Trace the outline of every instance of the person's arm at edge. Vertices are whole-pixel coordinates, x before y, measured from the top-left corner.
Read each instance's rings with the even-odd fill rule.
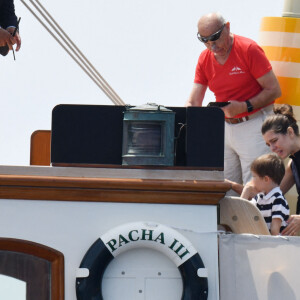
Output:
[[[241,195],[244,187],[243,185],[229,180],[227,179],[225,179],[225,182],[232,184],[231,185],[232,190],[234,191],[240,195]]]
[[[21,46],[21,39],[20,35],[18,31],[16,31],[14,38],[16,42],[17,45],[16,50],[17,51],[19,51]],[[14,33],[15,29],[15,27],[8,27],[6,30],[12,35]]]
[[[279,218],[272,218],[272,220],[270,228],[271,235],[279,235],[280,233],[280,229],[282,222],[283,221]]]
[[[11,51],[12,47],[16,42],[15,38],[6,30],[2,28],[0,28],[0,46],[8,46]]]
[[[8,0],[10,1],[3,1],[1,8],[0,15],[1,24],[0,25],[3,29],[7,31],[12,35],[17,25],[17,17],[15,13],[15,8],[14,1],[12,0]],[[19,50],[21,46],[21,38],[18,31],[17,31],[14,37],[11,36],[10,41],[6,43],[9,47],[9,49],[12,49],[12,45],[16,43],[17,44],[16,51],[20,51]]]
[[[272,69],[269,72],[257,79],[258,82],[262,88],[261,92],[255,96],[249,99],[244,100],[249,100],[252,105],[254,109],[260,108],[272,103],[275,99],[281,96],[281,90],[277,79]],[[230,100],[231,104],[226,106],[222,108],[227,118],[228,117],[233,117],[238,114],[242,113],[247,112],[247,106],[246,102],[241,102],[233,100]]]
[[[258,191],[254,188],[251,181],[244,185],[226,179],[223,181],[230,183],[231,185],[232,190],[239,194],[241,198],[243,198],[249,200],[250,200],[257,195]]]
[[[202,106],[203,101],[207,87],[206,85],[198,84],[199,83],[194,83],[191,93],[189,98],[185,104],[186,107],[191,106]]]

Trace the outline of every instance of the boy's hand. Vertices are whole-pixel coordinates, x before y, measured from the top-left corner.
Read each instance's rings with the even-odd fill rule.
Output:
[[[250,181],[245,185],[241,194],[241,198],[243,198],[249,200],[250,200],[258,194],[258,192],[254,187],[253,182],[252,184],[252,180]]]

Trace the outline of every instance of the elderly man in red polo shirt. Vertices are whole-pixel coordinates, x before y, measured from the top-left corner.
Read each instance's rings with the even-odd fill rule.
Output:
[[[230,32],[230,23],[226,21],[220,13],[211,13],[201,17],[198,23],[198,38],[207,48],[200,55],[196,69],[193,89],[185,106],[201,106],[208,86],[215,95],[217,102],[230,102],[221,108],[225,115],[225,148],[224,177],[234,182],[245,183],[251,180],[250,165],[254,159],[261,155],[269,152],[260,132],[262,124],[267,115],[272,113],[273,101],[281,95],[280,87],[270,64],[263,51],[254,41],[244,37],[236,35]]]

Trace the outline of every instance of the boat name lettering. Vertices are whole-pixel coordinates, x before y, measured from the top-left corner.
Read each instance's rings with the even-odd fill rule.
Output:
[[[165,236],[164,232],[160,232],[157,236],[154,232],[154,230],[142,229],[140,230],[132,230],[127,233],[129,234],[120,234],[119,233],[118,238],[109,240],[106,244],[109,248],[112,253],[122,246],[131,242],[144,241],[150,241],[158,243],[165,245]],[[167,245],[170,249],[178,255],[181,260],[185,255],[189,254],[189,252],[184,245],[174,238],[170,245]]]

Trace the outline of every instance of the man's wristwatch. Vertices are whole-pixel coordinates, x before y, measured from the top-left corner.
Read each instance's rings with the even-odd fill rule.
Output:
[[[249,100],[247,100],[245,101],[247,106],[247,110],[248,112],[252,112],[253,111],[253,107]]]

